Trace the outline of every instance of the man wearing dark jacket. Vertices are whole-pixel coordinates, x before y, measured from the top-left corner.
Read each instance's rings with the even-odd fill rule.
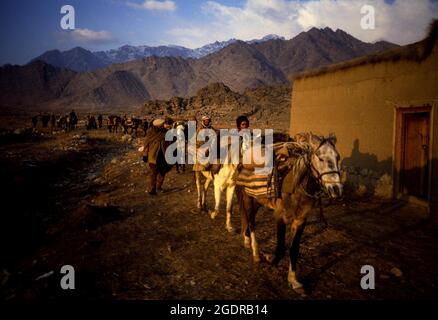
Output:
[[[143,160],[149,164],[149,175],[148,193],[151,195],[155,195],[159,192],[163,192],[162,187],[166,173],[170,171],[171,167],[165,160],[165,151],[169,144],[170,143],[165,141],[166,128],[164,126],[166,122],[162,119],[157,119],[153,121],[152,126],[148,130],[145,138],[143,154]]]

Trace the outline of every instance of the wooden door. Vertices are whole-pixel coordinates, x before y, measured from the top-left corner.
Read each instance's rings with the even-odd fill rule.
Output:
[[[421,198],[427,198],[428,194],[428,173],[429,169],[428,165],[429,153],[429,122],[429,112],[419,112],[415,113],[405,113],[403,116],[403,146],[401,174],[401,192]]]

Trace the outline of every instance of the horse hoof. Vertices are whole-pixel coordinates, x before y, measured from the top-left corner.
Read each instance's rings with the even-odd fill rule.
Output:
[[[253,262],[257,264],[259,264],[261,261],[260,256],[253,256]]]
[[[295,288],[293,288],[294,291],[302,297],[307,297],[306,291],[305,290],[301,284],[301,287]]]
[[[303,285],[298,281],[294,280],[295,281],[289,281],[289,285],[291,286],[293,290],[297,291],[298,290],[303,289]]]
[[[249,237],[245,237],[244,242],[244,247],[249,249],[251,247],[250,243],[250,239]]]
[[[211,211],[210,214],[211,219],[215,219],[215,218],[218,214],[218,212],[216,211]]]
[[[234,232],[234,228],[231,226],[227,226],[226,229],[229,233],[233,233]]]

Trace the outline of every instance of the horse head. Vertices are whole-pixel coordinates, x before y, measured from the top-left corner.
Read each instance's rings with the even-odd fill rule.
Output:
[[[308,160],[311,172],[314,177],[319,183],[328,193],[330,197],[335,198],[342,196],[343,188],[339,166],[340,156],[335,146],[337,140],[335,135],[331,134],[327,137],[316,135],[310,132],[311,133],[299,134],[295,135],[295,141],[303,143],[308,146],[309,153],[308,156]]]

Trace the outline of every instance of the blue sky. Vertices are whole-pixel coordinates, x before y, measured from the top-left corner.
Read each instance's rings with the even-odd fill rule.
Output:
[[[34,1],[32,0],[0,1],[0,38],[1,44],[0,65],[7,63],[22,64],[47,50],[56,49],[66,50],[76,46],[81,46],[93,51],[115,48],[125,44],[144,45],[176,44],[194,48],[217,40],[221,41],[236,38],[244,40],[259,38],[271,33],[283,36],[288,39],[312,27],[330,27],[334,29],[340,28],[362,40],[371,42],[383,39],[402,44],[420,40],[424,35],[424,30],[432,18],[438,18],[438,2],[429,0],[412,1],[408,0],[337,0],[313,0],[309,1],[287,0],[216,0],[212,1],[190,0],[92,0],[54,0]],[[361,30],[360,25],[360,7],[365,4],[373,4],[376,12],[376,28],[372,30]],[[60,28],[61,17],[60,8],[66,4],[74,5],[76,31],[67,31]]]

